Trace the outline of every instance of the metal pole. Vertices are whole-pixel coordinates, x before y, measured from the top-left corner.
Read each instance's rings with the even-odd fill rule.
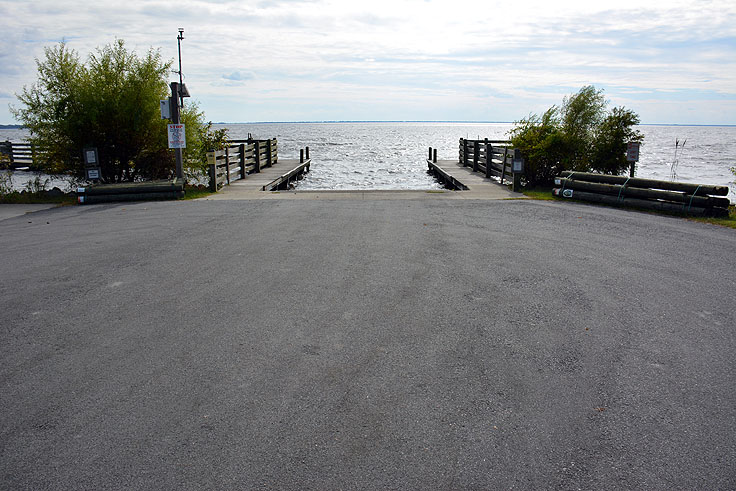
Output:
[[[181,40],[184,40],[183,34],[184,28],[178,28],[179,33],[177,37],[178,45],[178,55],[179,71],[180,83],[179,81],[180,86],[183,85],[183,81],[181,61]],[[183,107],[183,96],[179,95],[179,101],[180,107]]]
[[[180,124],[180,118],[179,103],[180,97],[179,84],[176,82],[172,82],[170,86],[172,92],[172,96],[170,100],[172,123],[175,124]],[[183,179],[183,161],[181,148],[175,148],[176,166],[176,175],[178,179]]]

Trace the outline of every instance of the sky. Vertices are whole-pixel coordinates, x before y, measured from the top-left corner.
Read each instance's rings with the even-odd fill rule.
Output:
[[[603,90],[611,107],[624,106],[638,113],[643,124],[736,124],[736,1],[546,0],[479,1],[459,0],[250,0],[165,0],[109,2],[62,0],[0,0],[0,124],[15,124],[8,105],[18,105],[16,94],[37,81],[36,59],[43,59],[44,48],[63,41],[85,60],[89,53],[120,38],[141,56],[153,47],[176,66],[178,28],[185,29],[181,49],[183,81],[207,118],[215,122],[294,121],[514,121],[546,110],[587,84]]]

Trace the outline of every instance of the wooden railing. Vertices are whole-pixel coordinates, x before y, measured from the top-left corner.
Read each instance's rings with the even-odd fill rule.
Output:
[[[207,152],[209,171],[210,190],[214,192],[234,180],[243,179],[249,174],[260,172],[262,168],[270,167],[278,162],[278,146],[276,138],[267,140],[231,140],[229,145],[223,150]]]
[[[1,153],[9,157],[9,167],[12,169],[16,169],[26,167],[35,167],[35,162],[36,152],[34,147],[30,143],[26,142],[19,143],[15,142],[6,141],[4,142],[0,142],[0,153]]]
[[[501,185],[506,180],[513,181],[512,165],[514,152],[510,142],[503,140],[469,140],[461,138],[459,142],[459,161],[464,166],[470,166],[476,172],[483,172],[487,178],[494,177],[500,179]]]

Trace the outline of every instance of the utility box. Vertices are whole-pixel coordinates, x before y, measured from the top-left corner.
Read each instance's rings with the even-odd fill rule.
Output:
[[[171,119],[171,109],[170,102],[169,98],[164,100],[160,100],[160,105],[161,119]]]

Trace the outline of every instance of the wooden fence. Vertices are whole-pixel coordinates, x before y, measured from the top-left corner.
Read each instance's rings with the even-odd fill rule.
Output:
[[[513,154],[513,149],[509,141],[501,140],[469,140],[461,138],[459,142],[459,161],[464,166],[472,167],[473,171],[484,173],[487,178],[494,177],[500,179],[501,185],[506,180],[513,181],[514,176],[512,172]]]
[[[626,206],[704,216],[728,216],[729,199],[725,197],[728,193],[728,187],[711,185],[676,182],[579,172],[564,171],[556,179],[553,194],[561,197],[620,206]]]
[[[27,168],[35,167],[35,158],[37,157],[37,153],[34,147],[30,143],[26,142],[19,143],[15,142],[6,141],[4,142],[0,142],[0,153],[9,157],[9,168],[14,169],[29,167]]]
[[[209,186],[211,191],[215,192],[223,186],[235,180],[243,179],[249,174],[260,172],[262,168],[272,167],[278,161],[278,146],[276,138],[267,140],[231,140],[229,145],[223,150],[206,152],[209,166]]]

